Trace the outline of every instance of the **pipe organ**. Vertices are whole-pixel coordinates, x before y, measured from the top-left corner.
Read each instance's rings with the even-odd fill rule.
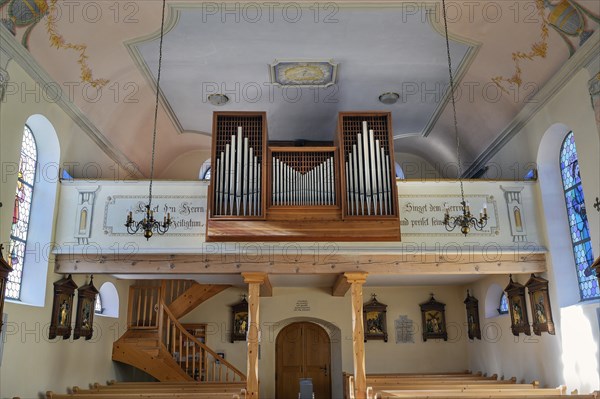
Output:
[[[272,173],[271,186],[271,206],[337,206],[336,187],[337,180],[336,176],[335,151],[321,151],[317,148],[303,148],[301,152],[294,148],[286,148],[287,151],[279,149],[270,151],[272,162],[271,169]]]
[[[266,126],[265,115],[260,113],[216,113],[214,118],[213,127],[211,196],[210,217],[229,218],[262,218],[264,214],[264,202],[262,193],[264,185],[264,174],[263,155],[266,151]]]
[[[374,131],[368,128],[368,123],[363,121],[363,131],[357,135],[357,143],[352,145],[352,151],[347,156],[345,163],[346,191],[346,200],[349,215],[387,215],[392,213],[390,197],[389,155],[387,155],[379,140],[374,139]]]
[[[250,112],[215,112],[213,121],[212,176],[209,188],[209,208],[206,241],[383,241],[400,241],[400,229],[390,113],[381,112],[357,113],[339,113],[338,132],[333,146],[313,147],[285,147],[267,144],[266,113]]]
[[[214,176],[215,191],[214,202],[214,215],[241,216],[260,216],[261,168],[253,148],[249,146],[249,138],[243,136],[243,128],[239,126],[236,134],[231,136],[230,142],[225,144],[225,150],[217,154]]]

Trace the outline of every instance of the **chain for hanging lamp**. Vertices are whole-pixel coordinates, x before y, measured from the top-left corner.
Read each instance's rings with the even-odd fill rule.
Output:
[[[460,155],[460,139],[458,129],[456,106],[454,92],[454,79],[452,69],[447,21],[446,6],[445,0],[442,0],[442,7],[447,55],[450,89],[450,93],[453,115],[453,124],[456,142],[456,153],[458,165],[458,177],[460,185],[461,195],[461,199],[460,214],[455,216],[450,216],[450,209],[448,205],[444,203],[445,211],[443,223],[447,231],[453,231],[459,226],[462,234],[467,235],[472,227],[477,230],[481,230],[487,225],[488,217],[486,204],[482,209],[478,219],[471,214],[470,205],[465,199],[464,188],[462,177],[462,161]]]
[[[125,225],[129,234],[135,234],[139,231],[143,231],[144,237],[148,240],[155,232],[162,235],[166,233],[172,223],[170,213],[167,213],[162,222],[157,221],[154,217],[154,211],[152,208],[152,193],[154,169],[156,140],[157,130],[157,121],[159,104],[160,84],[162,63],[165,16],[166,4],[166,0],[162,0],[162,14],[160,35],[158,69],[156,87],[155,107],[153,125],[153,134],[151,160],[151,164],[148,203],[145,207],[145,214],[143,219],[136,222],[133,218],[132,210],[128,212]]]

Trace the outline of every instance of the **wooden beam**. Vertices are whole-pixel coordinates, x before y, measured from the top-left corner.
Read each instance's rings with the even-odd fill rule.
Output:
[[[527,253],[511,250],[504,250],[500,253],[491,255],[467,252],[461,254],[435,253],[337,253],[317,254],[307,251],[294,255],[273,253],[249,254],[241,252],[229,254],[223,253],[184,255],[156,254],[139,254],[125,255],[112,253],[108,255],[62,254],[56,255],[55,268],[57,273],[68,274],[237,274],[247,272],[260,272],[266,274],[326,274],[352,272],[367,272],[371,274],[410,275],[445,274],[526,274],[546,272],[546,253]]]
[[[269,277],[265,273],[263,282],[260,287],[260,296],[263,297],[272,297],[273,295],[272,290],[273,292],[273,288],[270,281]]]
[[[351,285],[352,311],[353,344],[354,386],[355,391],[354,396],[357,399],[367,399],[366,392],[367,387],[366,378],[365,358],[364,337],[363,312],[363,299],[362,286],[366,281],[367,273],[345,273],[344,276]]]
[[[340,274],[336,280],[332,288],[332,296],[344,297],[347,292],[350,289],[351,285],[348,281],[345,275],[346,274]]]
[[[259,339],[260,322],[259,315],[260,293],[260,286],[267,280],[267,275],[263,273],[248,272],[243,274],[244,282],[248,284],[248,319],[249,317],[247,340],[247,398],[252,399],[259,399],[258,361]]]

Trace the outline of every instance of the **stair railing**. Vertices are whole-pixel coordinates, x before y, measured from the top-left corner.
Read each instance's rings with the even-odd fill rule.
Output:
[[[129,293],[128,314],[128,327],[131,329],[155,329],[158,327],[159,305],[161,293],[161,286],[150,286],[134,285],[130,287]]]
[[[193,378],[198,381],[205,382],[240,382],[246,380],[246,376],[235,367],[187,331],[174,316],[161,299],[159,306],[159,340],[172,355],[175,361]]]
[[[163,299],[166,305],[169,305],[179,297],[196,282],[192,280],[162,280],[161,287],[162,287]]]

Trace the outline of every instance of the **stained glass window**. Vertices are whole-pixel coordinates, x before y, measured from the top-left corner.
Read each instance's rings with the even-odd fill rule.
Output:
[[[95,305],[95,309],[94,310],[96,314],[102,314],[103,309],[102,308],[102,303],[100,294],[97,294],[96,297]]]
[[[508,301],[506,293],[503,292],[500,299],[500,304],[498,309],[498,313],[501,314],[508,314]]]
[[[600,292],[597,279],[594,272],[591,268],[594,258],[591,244],[583,190],[579,170],[578,159],[573,132],[570,132],[566,137],[562,145],[560,153],[560,166],[569,223],[571,239],[579,284],[579,289],[582,300],[586,300],[600,298]]]
[[[209,167],[206,171],[203,178],[205,180],[210,180],[211,178],[211,168]]]
[[[16,194],[15,198],[10,239],[9,254],[9,262],[14,270],[9,275],[6,288],[6,298],[20,300],[22,278],[24,270],[23,269],[26,251],[25,252],[29,225],[31,206],[35,177],[37,158],[37,150],[35,141],[32,133],[28,126],[25,126],[22,143],[17,180]]]

